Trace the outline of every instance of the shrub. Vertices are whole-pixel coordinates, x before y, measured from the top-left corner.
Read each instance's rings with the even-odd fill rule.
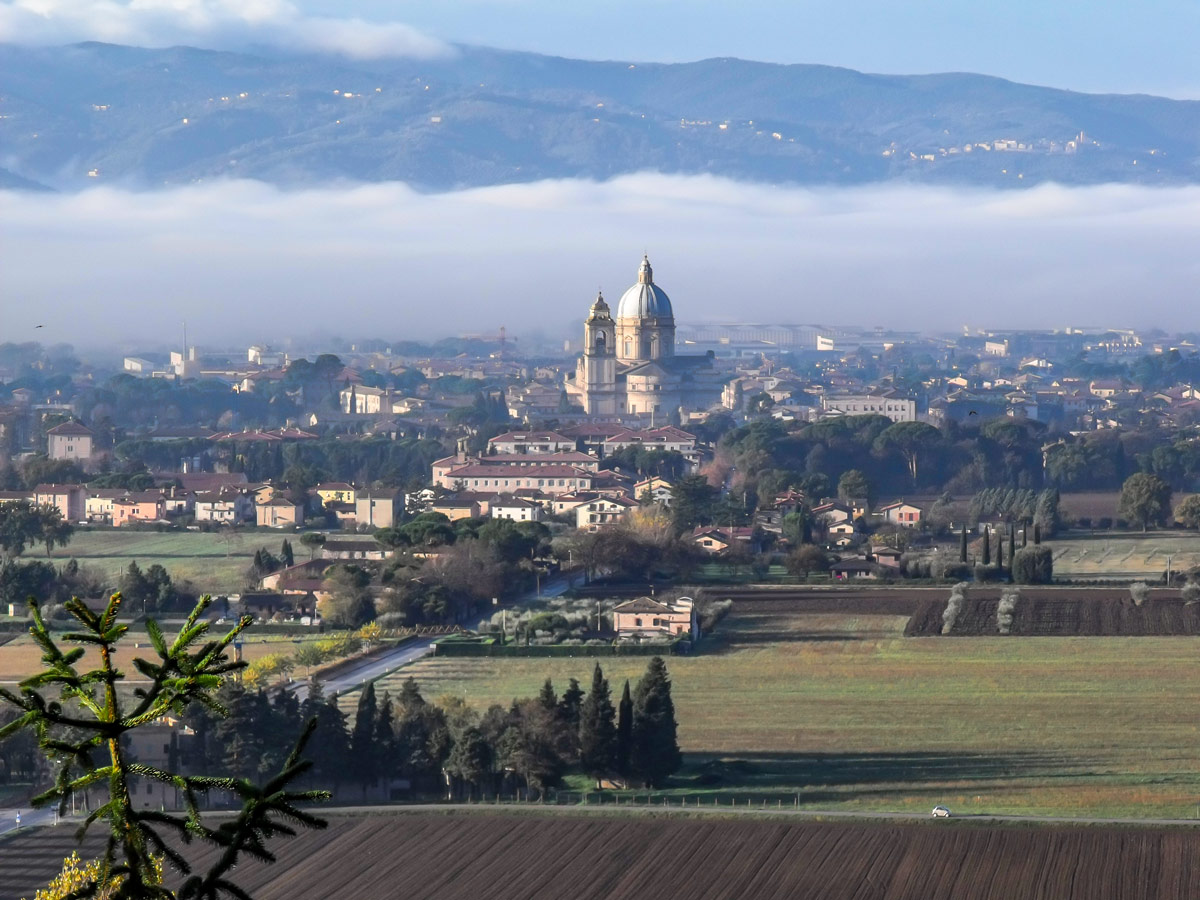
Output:
[[[1097,527],[1102,530],[1112,529],[1113,525],[1113,519],[1110,517],[1100,517],[1097,521]]]
[[[942,634],[947,635],[951,633],[957,619],[961,612],[962,606],[965,599],[968,587],[967,582],[958,582],[952,589],[950,597],[943,615],[943,623]]]
[[[1019,592],[1014,588],[1009,588],[1003,592],[997,608],[997,622],[998,632],[1003,635],[1010,634],[1014,616],[1016,602],[1019,598]]]
[[[1149,595],[1149,586],[1142,582],[1137,582],[1130,585],[1129,589],[1131,598],[1136,607],[1141,607]]]
[[[974,577],[976,582],[981,583],[990,583],[999,581],[1002,576],[1002,571],[999,567],[990,565],[976,565],[974,569]]]
[[[1079,528],[1088,529],[1092,528],[1092,517],[1079,517],[1077,520],[1077,524]]]
[[[1050,584],[1053,580],[1053,554],[1049,547],[1037,545],[1024,548],[1018,550],[1012,563],[1011,571],[1014,583],[1021,584]]]

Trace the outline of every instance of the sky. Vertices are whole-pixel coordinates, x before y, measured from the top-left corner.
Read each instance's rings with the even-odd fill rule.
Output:
[[[648,251],[681,322],[734,319],[934,329],[1090,326],[1200,328],[1193,295],[1200,278],[1200,188],[1043,187],[1003,193],[908,186],[812,190],[643,173],[605,182],[555,181],[422,196],[402,184],[346,185],[287,191],[240,180],[144,194],[100,187],[74,194],[0,194],[4,265],[0,339],[162,345],[185,318],[197,339],[222,346],[310,334],[425,338],[506,327],[515,332],[575,335],[598,286],[613,300],[633,281],[642,251]],[[879,72],[974,71],[1063,87],[1200,97],[1199,2],[1144,0],[1139,4],[973,0],[846,0],[614,1],[603,4],[508,0],[0,0],[0,40],[45,44],[91,39],[150,46],[252,47],[264,44],[364,56],[450,56],[457,41],[591,58],[673,61],[727,55],[779,62],[820,62]]]
[[[1200,29],[1200,4],[1193,0],[1142,0],[1136,4],[1086,0],[813,0],[608,0],[604,3],[554,0],[0,0],[0,41],[46,43],[91,39],[159,46],[178,42],[222,48],[258,43],[343,51],[365,56],[395,53],[433,54],[454,41],[586,58],[673,62],[725,55],[781,63],[821,63],[883,73],[971,71],[1027,82],[1090,91],[1145,92],[1200,99],[1200,55],[1195,48]]]
[[[643,250],[649,252],[656,280],[672,298],[677,321],[771,321],[942,330],[1069,326],[1200,328],[1193,295],[1200,280],[1200,187],[1167,190],[1120,186],[997,192],[890,186],[821,190],[749,185],[716,178],[642,174],[605,182],[551,181],[427,196],[395,183],[287,192],[249,180],[138,194],[102,187],[74,195],[11,194],[0,206],[0,230],[6,233],[3,339],[77,344],[119,338],[127,350],[175,339],[183,319],[197,341],[220,347],[314,335],[395,340],[496,331],[576,338],[598,288],[613,304],[634,281]]]

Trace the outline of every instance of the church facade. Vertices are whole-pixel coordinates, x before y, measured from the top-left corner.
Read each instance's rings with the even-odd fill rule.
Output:
[[[565,389],[589,416],[645,416],[665,422],[682,412],[707,409],[720,402],[722,385],[710,356],[681,356],[675,354],[675,323],[672,305],[665,291],[654,282],[651,264],[645,256],[639,268],[637,282],[622,295],[614,317],[602,294],[596,297],[584,325],[584,348],[573,379],[568,378]]]

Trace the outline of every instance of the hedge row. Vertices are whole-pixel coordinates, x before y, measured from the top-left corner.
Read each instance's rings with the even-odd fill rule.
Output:
[[[676,655],[690,651],[690,641],[677,641],[666,644],[553,645],[536,645],[526,646],[517,644],[479,643],[460,641],[434,642],[434,657],[528,657],[532,658],[563,657],[655,656]]]

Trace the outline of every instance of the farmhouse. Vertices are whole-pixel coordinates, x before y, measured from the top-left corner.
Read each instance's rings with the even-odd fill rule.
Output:
[[[698,619],[693,600],[689,598],[680,598],[668,605],[650,597],[643,597],[623,602],[613,608],[614,629],[620,639],[636,639],[661,635],[677,636],[686,633],[699,637]]]
[[[917,527],[921,521],[922,507],[901,500],[879,508],[876,514],[889,524],[893,524],[911,528]]]

